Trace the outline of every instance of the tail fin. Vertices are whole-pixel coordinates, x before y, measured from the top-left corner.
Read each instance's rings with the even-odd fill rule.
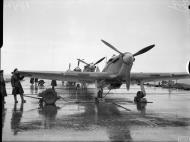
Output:
[[[96,68],[96,72],[100,72],[100,70],[98,66]]]

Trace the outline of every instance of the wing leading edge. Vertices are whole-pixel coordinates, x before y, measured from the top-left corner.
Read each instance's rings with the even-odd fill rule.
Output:
[[[97,80],[105,80],[111,82],[111,81],[115,81],[117,80],[117,76],[114,74],[109,73],[105,72],[76,72],[72,71],[68,72],[48,71],[19,71],[19,72],[22,76],[29,77],[37,78],[54,80],[67,81],[76,81],[83,82],[81,81],[90,82],[94,82]],[[166,80],[170,80],[181,79],[190,78],[190,75],[186,73],[131,73],[131,81],[134,82],[142,82],[140,81],[146,82],[155,81]],[[124,81],[125,81],[124,77],[123,80]]]
[[[131,76],[131,81],[135,82],[139,82],[141,81],[146,82],[155,81],[168,80],[183,79],[190,78],[190,75],[184,72],[180,73],[132,73]]]
[[[116,75],[104,72],[76,72],[72,71],[68,72],[64,72],[48,71],[19,71],[20,75],[27,77],[39,78],[44,79],[56,80],[65,81],[80,81],[93,82],[97,80],[111,80],[115,78],[116,76]]]

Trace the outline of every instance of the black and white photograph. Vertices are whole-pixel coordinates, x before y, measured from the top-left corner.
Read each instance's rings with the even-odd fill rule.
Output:
[[[190,0],[3,0],[3,43],[0,49],[0,86],[2,113],[2,141],[80,141],[90,141],[113,142],[117,141],[128,142],[158,142],[162,141],[173,142],[190,142]]]

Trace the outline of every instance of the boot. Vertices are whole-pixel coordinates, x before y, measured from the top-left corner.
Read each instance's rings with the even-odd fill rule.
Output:
[[[23,94],[20,94],[20,95],[22,102],[22,103],[26,103],[26,100],[24,100]]]
[[[14,97],[15,103],[18,103],[16,95]]]

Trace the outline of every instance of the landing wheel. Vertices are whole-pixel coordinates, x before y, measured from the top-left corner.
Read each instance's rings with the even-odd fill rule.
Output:
[[[55,103],[57,100],[58,99],[57,94],[53,89],[48,89],[38,95],[43,98],[38,102],[41,104],[44,102],[46,105],[51,105],[55,104]]]
[[[135,97],[134,98],[134,102],[137,103],[142,103],[140,102],[146,103],[147,101],[145,97],[144,99],[145,95],[142,91],[138,91]]]

